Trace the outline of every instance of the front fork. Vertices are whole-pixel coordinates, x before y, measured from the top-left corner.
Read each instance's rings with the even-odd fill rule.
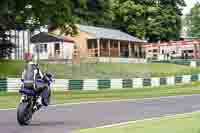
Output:
[[[28,97],[26,95],[22,95],[20,100],[20,104],[21,103],[28,101]]]
[[[32,112],[34,113],[35,112],[34,107],[35,105],[36,107],[35,102],[37,101],[33,98],[35,97],[30,97],[26,95],[22,94],[24,95],[21,96],[20,103],[28,102],[30,105],[29,106]]]

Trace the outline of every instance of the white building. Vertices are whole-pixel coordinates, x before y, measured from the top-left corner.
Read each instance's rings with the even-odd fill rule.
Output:
[[[13,51],[12,56],[11,54],[11,59],[19,60],[23,60],[24,58],[25,53],[28,53],[30,49],[30,40],[31,36],[32,36],[41,32],[47,32],[48,30],[47,28],[43,27],[41,27],[41,28],[33,32],[31,32],[28,30],[19,30],[21,31],[14,30],[8,31],[8,34],[12,35],[11,36],[10,40],[14,45],[15,43],[16,47]]]
[[[63,37],[59,37],[45,32],[42,32],[36,35],[31,38],[30,53],[35,57],[40,59],[41,60],[50,60],[55,61],[72,60],[73,56],[74,47],[74,43],[73,41]]]
[[[170,60],[171,58],[176,59],[186,58],[189,59],[195,59],[200,58],[200,40],[194,40],[190,41],[183,41],[165,42],[145,45],[146,57],[146,58],[150,59],[163,60]]]

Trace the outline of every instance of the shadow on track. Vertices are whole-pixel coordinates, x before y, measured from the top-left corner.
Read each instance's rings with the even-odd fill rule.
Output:
[[[47,127],[46,126],[48,127],[55,126],[60,126],[65,125],[65,122],[63,121],[50,121],[52,122],[48,121],[49,122],[45,121],[47,122],[42,122],[32,123],[28,126],[32,127],[35,126],[40,126],[45,127],[43,126]]]

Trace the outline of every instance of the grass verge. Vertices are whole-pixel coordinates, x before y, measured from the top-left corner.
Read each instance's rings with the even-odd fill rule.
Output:
[[[62,64],[51,64],[53,63],[47,64],[46,64],[42,62],[41,63],[42,70],[46,70],[50,72],[54,75],[55,78],[78,79],[88,79],[86,78],[96,79],[119,78],[123,78],[128,79],[126,78],[143,77],[148,77],[152,76],[156,77],[171,76],[189,74],[195,74],[200,73],[200,68],[191,68],[191,67],[172,64],[157,63],[149,64],[120,64],[114,63],[110,64],[98,63],[99,64],[93,63],[83,63],[78,65]],[[19,77],[21,74],[24,68],[25,64],[23,61],[0,60],[0,77]]]
[[[200,83],[195,82],[189,85],[166,86],[156,88],[152,88],[132,89],[110,90],[110,89],[105,90],[93,91],[78,91],[58,92],[54,92],[52,96],[52,104],[59,104],[76,102],[91,101],[115,100],[124,99],[130,99],[147,98],[165,96],[187,95],[198,94],[200,94]],[[18,105],[20,97],[21,96],[17,93],[0,93],[0,109],[7,108],[14,108]]]
[[[200,129],[199,125],[200,119],[200,113],[193,113],[189,115],[183,115],[181,116],[177,115],[177,117],[171,118],[164,118],[152,120],[151,121],[149,120],[139,122],[130,124],[119,126],[107,128],[100,128],[88,129],[80,131],[74,132],[75,133],[200,133]]]

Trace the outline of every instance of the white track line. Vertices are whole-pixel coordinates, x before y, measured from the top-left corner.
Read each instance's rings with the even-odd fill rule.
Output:
[[[200,96],[200,94],[194,94],[192,95],[187,95],[171,96],[166,96],[158,97],[148,98],[144,98],[128,99],[116,100],[112,100],[106,101],[108,100],[102,101],[96,101],[82,102],[78,102],[70,103],[58,104],[48,106],[50,107],[57,107],[61,106],[59,107],[66,106],[78,105],[85,104],[93,104],[102,103],[106,103],[121,102],[127,102],[131,101],[129,102],[140,101],[157,100],[161,99],[176,98],[181,98],[195,96]],[[16,110],[16,108],[10,108],[6,109],[0,109],[0,111],[7,111]]]
[[[0,111],[7,111],[16,110],[16,108],[10,108],[6,109],[0,109]]]
[[[189,112],[191,113],[176,114],[177,115],[173,114],[169,115],[164,115],[160,117],[155,117],[147,119],[138,120],[134,121],[124,122],[113,124],[101,126],[94,128],[84,129],[78,130],[81,131],[86,131],[92,129],[100,129],[109,128],[121,126],[125,126],[125,125],[138,123],[147,121],[160,120],[177,118],[186,117],[192,115],[194,113],[200,113],[200,109],[199,111]]]

